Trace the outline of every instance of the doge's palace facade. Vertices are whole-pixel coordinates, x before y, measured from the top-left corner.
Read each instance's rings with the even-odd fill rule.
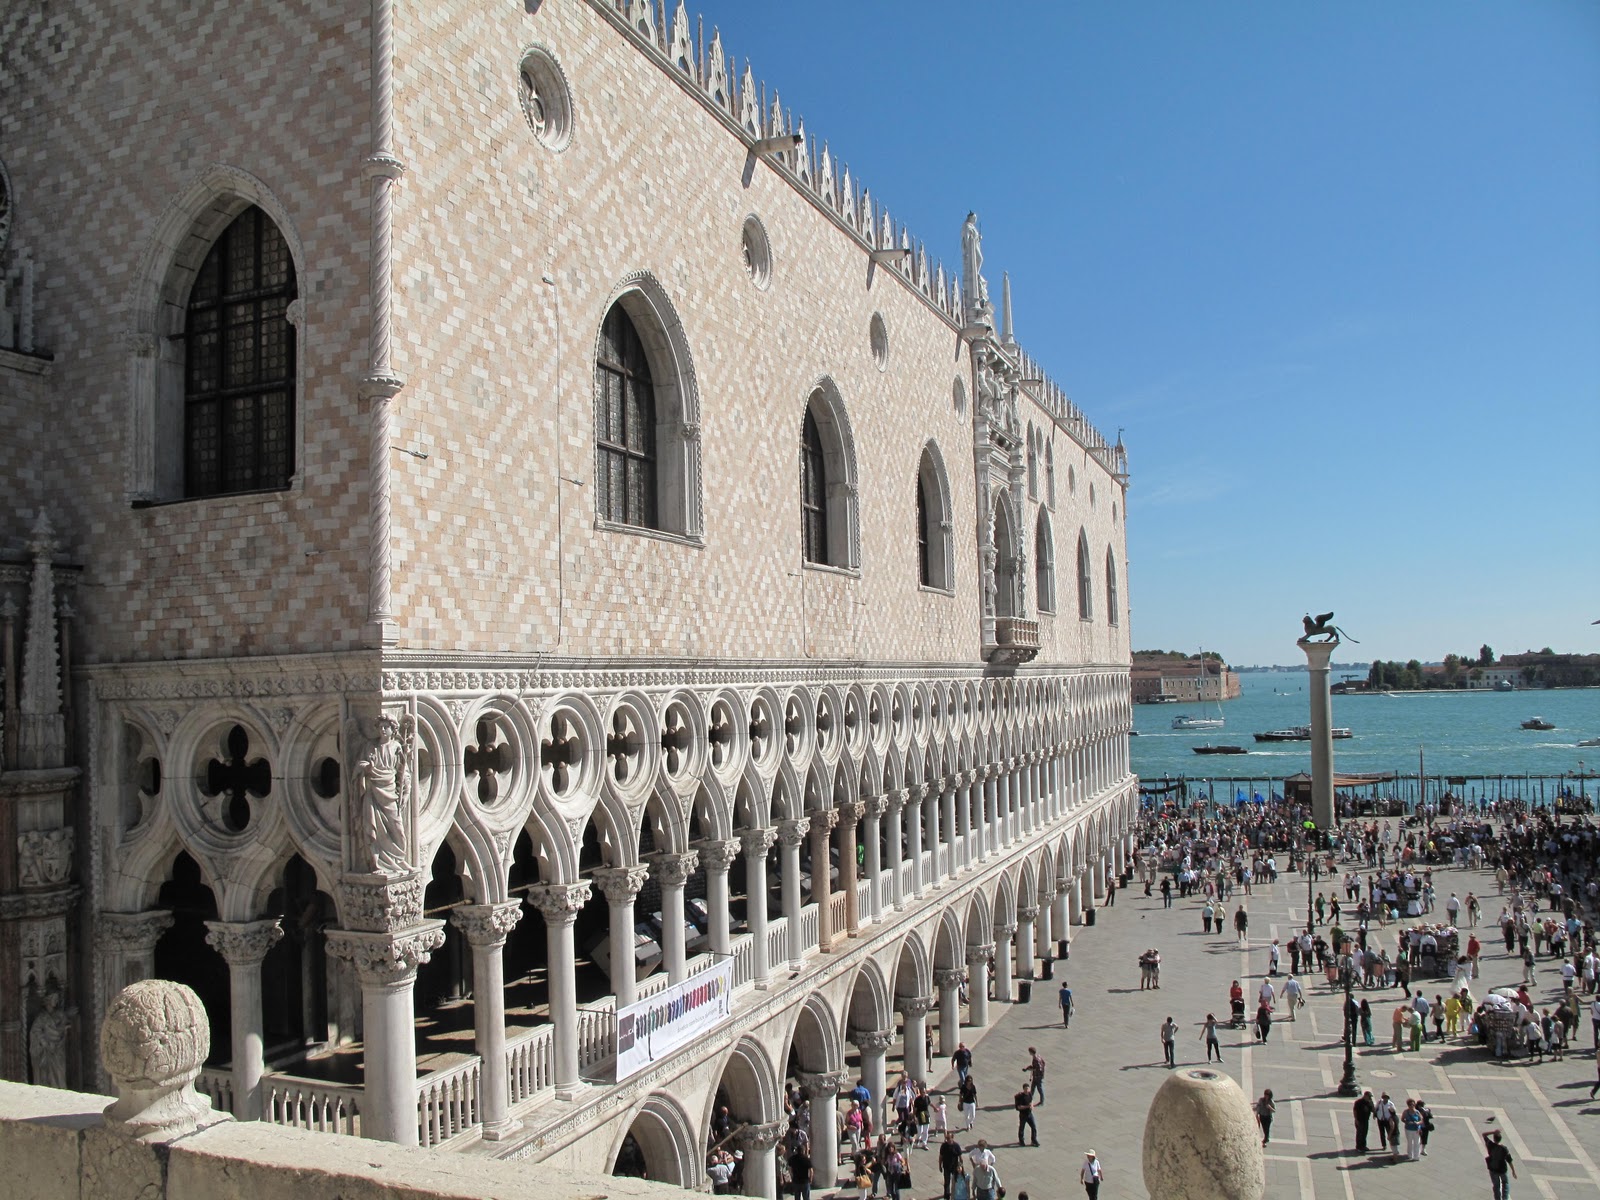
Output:
[[[804,1089],[825,1163],[841,1085],[928,1073],[927,1045],[946,1052],[1065,943],[1124,862],[1133,809],[1125,534],[1126,464],[1013,337],[1008,285],[991,290],[977,218],[952,213],[947,270],[711,30],[660,0],[334,0],[190,7],[69,2],[0,17],[0,63],[16,100],[0,117],[0,605],[5,693],[0,762],[0,1076],[95,1087],[93,1033],[110,996],[129,981],[160,974],[195,986],[214,1022],[206,1089],[237,1116],[704,1186],[708,1143],[741,1146],[745,1191],[772,1196],[785,1083]],[[700,978],[727,978],[732,1011],[707,1035],[617,1079],[618,1011]]]

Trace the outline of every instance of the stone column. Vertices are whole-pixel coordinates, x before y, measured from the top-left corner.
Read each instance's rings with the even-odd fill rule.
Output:
[[[960,1039],[960,1013],[959,986],[965,974],[961,969],[939,969],[934,975],[939,997],[939,1054],[944,1055],[953,1054]]]
[[[990,944],[967,947],[969,1025],[978,1028],[985,1027],[988,1022],[988,971],[989,957],[995,948]]]
[[[781,1139],[783,1126],[781,1122],[746,1125],[736,1136],[735,1141],[743,1150],[744,1195],[777,1200],[777,1182],[775,1150]]]
[[[1091,899],[1094,904],[1099,904],[1107,894],[1107,886],[1105,852],[1102,850],[1097,852],[1092,865],[1091,884]]]
[[[1056,940],[1070,945],[1072,924],[1074,919],[1072,908],[1075,886],[1072,881],[1058,878],[1055,882],[1054,912],[1052,922]]]
[[[234,1093],[234,1117],[243,1120],[259,1120],[262,1112],[261,1082],[264,1072],[264,1045],[261,966],[265,956],[283,935],[279,919],[272,919],[247,922],[207,921],[206,941],[221,954],[229,966],[231,1031],[231,1065]]]
[[[956,877],[958,866],[957,857],[958,837],[956,815],[957,786],[947,778],[941,791],[940,802],[942,812],[943,874],[952,880]],[[939,872],[936,868],[935,877],[939,877]]]
[[[635,1003],[637,999],[637,969],[634,935],[636,898],[650,872],[642,865],[596,868],[593,879],[608,903],[610,957],[610,976],[617,1008],[621,1009]]]
[[[98,918],[99,963],[102,973],[101,994],[105,1003],[126,985],[152,977],[153,972],[153,955],[156,944],[174,921],[171,910],[155,909],[135,913],[101,912]]]
[[[925,1082],[929,1079],[926,1049],[926,1015],[934,1005],[934,999],[930,997],[897,997],[896,1002],[903,1019],[903,1060],[905,1072],[911,1079]]]
[[[907,792],[901,788],[886,793],[889,822],[886,842],[888,857],[883,867],[890,875],[890,898],[896,911],[904,911],[904,893],[901,867],[903,840],[903,811]]]
[[[1015,968],[1019,978],[1030,979],[1034,977],[1034,961],[1035,919],[1039,914],[1038,906],[1026,906],[1018,909],[1018,922],[1014,942]]]
[[[860,923],[857,862],[858,826],[864,807],[859,800],[845,803],[839,807],[838,833],[841,882],[845,895],[845,921],[847,934],[853,937],[857,935]]]
[[[744,831],[740,839],[745,856],[747,904],[747,923],[752,942],[752,979],[757,989],[766,989],[770,974],[767,932],[767,856],[777,837],[777,829],[766,827]]]
[[[887,1048],[893,1043],[894,1035],[893,1030],[871,1031],[850,1031],[848,1040],[859,1049],[861,1061],[861,1075],[871,1095],[874,1130],[883,1130],[886,1108],[886,1084],[885,1061]]]
[[[740,842],[735,839],[709,839],[699,843],[700,859],[706,870],[710,946],[714,955],[726,957],[731,953],[730,912],[728,871],[740,851]]]
[[[831,951],[834,934],[831,904],[832,888],[832,868],[830,850],[833,830],[838,818],[834,810],[815,811],[810,815],[812,896],[818,910],[818,938],[819,952],[826,953]]]
[[[519,900],[488,904],[459,906],[452,910],[449,919],[461,931],[472,947],[475,1048],[482,1061],[480,1092],[482,1135],[486,1141],[503,1140],[523,1124],[509,1116],[510,1086],[506,1048],[503,949],[507,935],[522,918],[522,906]],[[626,945],[631,948],[631,936]]]
[[[994,926],[996,951],[995,956],[995,992],[997,1000],[1003,1003],[1010,1003],[1013,999],[1013,961],[1015,953],[1011,941],[1017,927],[1015,923]]]
[[[1333,752],[1329,674],[1331,655],[1340,642],[1336,639],[1316,643],[1301,637],[1296,643],[1306,655],[1310,676],[1308,684],[1310,710],[1312,765],[1312,817],[1320,830],[1332,830],[1335,824],[1333,800]]]
[[[808,1072],[802,1071],[797,1073],[797,1080],[809,1096],[809,1109],[815,1184],[814,1189],[819,1196],[835,1188],[838,1181],[839,1150],[837,1112],[837,1095],[847,1080],[844,1071]]]
[[[776,828],[781,851],[781,883],[783,912],[786,919],[785,943],[791,972],[800,970],[803,964],[799,846],[809,832],[809,820],[804,818],[782,820]]]
[[[885,807],[885,799],[881,796],[869,796],[864,801],[866,824],[864,843],[867,876],[869,884],[869,911],[874,925],[882,921],[881,817]]]
[[[692,850],[685,852],[659,852],[649,857],[650,873],[660,886],[662,894],[663,953],[670,984],[681,983],[687,976],[684,904],[685,884],[699,866],[699,853]]]
[[[1052,884],[1052,889],[1047,896],[1041,896],[1037,909],[1038,914],[1035,925],[1034,953],[1036,957],[1042,960],[1050,960],[1055,958],[1055,949],[1053,937],[1054,921],[1054,893]]]
[[[910,894],[913,899],[920,897],[923,885],[922,855],[923,851],[923,820],[924,800],[928,788],[924,785],[914,785],[906,790],[906,803],[905,814],[908,821],[907,827],[910,859]]]
[[[553,1029],[553,1080],[556,1098],[571,1101],[578,1093],[580,1084],[575,971],[574,923],[577,914],[591,898],[591,886],[589,880],[571,884],[557,883],[536,885],[528,890],[527,900],[544,917],[546,928],[549,1006]],[[632,948],[631,930],[627,948]]]
[[[986,772],[985,793],[989,820],[987,842],[987,849],[992,853],[999,853],[1006,843],[1004,800],[1001,781],[1003,769],[1000,764],[991,764]]]
[[[418,969],[444,941],[443,921],[423,920],[395,933],[329,929],[326,934],[330,954],[351,962],[361,983],[363,1007],[365,1081],[361,1136],[411,1146],[418,1144],[416,1068],[413,990]]]

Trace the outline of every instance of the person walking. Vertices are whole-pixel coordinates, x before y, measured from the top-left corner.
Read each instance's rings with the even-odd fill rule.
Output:
[[[1046,1068],[1045,1060],[1034,1047],[1028,1047],[1030,1058],[1026,1068],[1029,1078],[1030,1087],[1029,1092],[1030,1100],[1037,1094],[1037,1103],[1041,1105],[1045,1102],[1045,1094],[1043,1082]]]
[[[1202,917],[1203,933],[1209,935],[1212,931],[1212,927],[1215,910],[1212,900],[1208,898],[1202,910]]]
[[[1018,1091],[1014,1096],[1013,1105],[1018,1117],[1017,1142],[1019,1147],[1026,1145],[1025,1132],[1031,1133],[1032,1146],[1036,1147],[1040,1145],[1036,1119],[1033,1113],[1033,1107],[1030,1090],[1025,1088]]]
[[[1390,1120],[1395,1116],[1394,1107],[1387,1092],[1381,1093],[1374,1107],[1374,1115],[1377,1122],[1380,1141],[1380,1150],[1391,1149],[1390,1140]]]
[[[958,1046],[952,1055],[952,1064],[960,1081],[965,1081],[970,1073],[972,1061],[972,1052],[966,1047],[964,1042],[958,1042]]]
[[[1292,972],[1286,979],[1283,985],[1282,992],[1288,1013],[1288,1021],[1295,1021],[1296,1009],[1304,1003],[1302,986]]]
[[[974,1200],[996,1200],[1001,1183],[997,1168],[994,1154],[988,1147],[986,1140],[980,1139],[977,1148],[970,1154],[971,1170],[971,1186]]]
[[[1485,1163],[1491,1179],[1492,1200],[1509,1200],[1509,1180],[1517,1177],[1512,1155],[1503,1145],[1501,1131],[1497,1129],[1482,1134],[1486,1152]]]
[[[964,1157],[962,1148],[953,1131],[946,1131],[944,1139],[939,1146],[938,1159],[943,1179],[943,1193],[942,1200],[952,1200],[952,1192],[956,1180],[964,1171]]]
[[[1248,943],[1248,926],[1249,920],[1247,912],[1242,903],[1234,915],[1234,926],[1239,946],[1243,949]]]
[[[965,1122],[965,1128],[968,1132],[973,1129],[975,1122],[977,1091],[976,1083],[969,1074],[960,1081],[958,1088],[958,1094]]]
[[[1212,1054],[1215,1053],[1217,1062],[1221,1063],[1222,1059],[1218,1034],[1217,1020],[1214,1014],[1208,1012],[1200,1037],[1205,1043],[1208,1063],[1212,1061]]]
[[[1356,1153],[1364,1153],[1368,1151],[1369,1128],[1376,1106],[1370,1090],[1366,1090],[1354,1103],[1353,1109],[1356,1137]]]
[[[1281,961],[1281,952],[1279,939],[1274,938],[1269,949],[1269,976],[1277,976]]]
[[[1432,1111],[1420,1097],[1416,1102],[1416,1109],[1422,1120],[1420,1130],[1421,1155],[1426,1156],[1428,1152],[1429,1137],[1434,1130],[1434,1124]]]
[[[1085,1153],[1085,1160],[1080,1169],[1080,1180],[1083,1184],[1087,1195],[1087,1200],[1098,1200],[1100,1186],[1104,1179],[1103,1169],[1092,1148]]]
[[[1359,1023],[1365,1045],[1370,1047],[1375,1044],[1375,1037],[1373,1029],[1373,1015],[1370,1003],[1366,998],[1362,998],[1359,1003]]]
[[[1270,1134],[1275,1108],[1272,1089],[1265,1089],[1255,1104],[1255,1113],[1262,1132],[1262,1145],[1266,1146],[1270,1141]]]
[[[1263,1001],[1258,1007],[1256,1018],[1257,1039],[1264,1045],[1267,1043],[1272,1023],[1272,1010],[1269,1003]]]
[[[1165,1062],[1168,1067],[1175,1067],[1175,1040],[1178,1027],[1173,1017],[1169,1015],[1160,1027],[1159,1032],[1164,1054]]]
[[[1063,1028],[1070,1028],[1070,1019],[1073,1013],[1074,1004],[1073,993],[1067,982],[1063,981],[1058,992],[1058,1002],[1062,1015]]]

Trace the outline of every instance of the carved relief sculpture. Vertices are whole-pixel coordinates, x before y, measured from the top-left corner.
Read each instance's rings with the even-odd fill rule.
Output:
[[[43,1006],[34,1019],[28,1035],[28,1047],[33,1085],[62,1089],[66,1089],[66,1042],[70,1027],[67,1016],[61,1010],[61,995],[59,989],[52,986],[44,992]]]

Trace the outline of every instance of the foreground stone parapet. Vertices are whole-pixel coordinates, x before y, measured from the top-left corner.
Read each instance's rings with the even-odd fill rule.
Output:
[[[166,1140],[233,1118],[213,1110],[209,1098],[196,1092],[193,1085],[210,1050],[209,1021],[196,992],[181,983],[152,979],[129,984],[112,1000],[102,1024],[100,1041],[102,1060],[117,1089],[118,1099],[104,1110],[107,1126],[137,1139]]]
[[[1265,1166],[1259,1131],[1250,1102],[1238,1084],[1223,1072],[1197,1068],[1171,1072],[1152,1100],[1145,1127],[1143,1145],[1143,1177],[1149,1194],[1162,1200],[1261,1200],[1265,1192]]]

